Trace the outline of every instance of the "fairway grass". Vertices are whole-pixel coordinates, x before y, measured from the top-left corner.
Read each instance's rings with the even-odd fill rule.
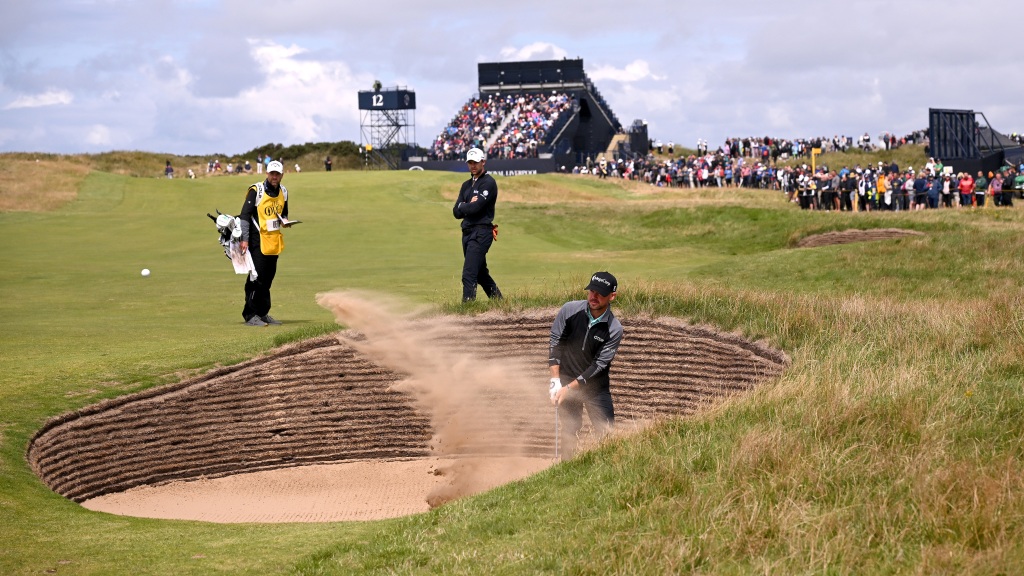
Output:
[[[0,574],[537,574],[1015,574],[1024,566],[1024,316],[1023,215],[1021,208],[860,214],[801,212],[775,192],[752,190],[668,190],[567,175],[501,178],[497,219],[501,233],[487,260],[507,300],[461,305],[459,231],[450,206],[465,175],[435,172],[346,172],[289,174],[290,216],[304,223],[289,230],[272,296],[281,327],[252,329],[241,322],[243,277],[232,274],[207,211],[238,212],[251,177],[227,176],[189,181],[77,172],[71,164],[53,182],[81,182],[74,200],[34,211],[0,213],[8,247],[0,255],[0,316],[3,320],[0,384]],[[367,523],[230,525],[120,517],[89,511],[49,491],[27,468],[25,446],[47,419],[96,402],[247,359],[285,342],[317,336],[335,328],[331,314],[315,304],[315,294],[337,289],[363,289],[452,313],[549,307],[581,296],[586,277],[599,268],[613,271],[621,281],[617,305],[628,337],[630,315],[669,315],[785,349],[793,363],[778,381],[605,445],[534,477],[412,517]],[[796,249],[805,235],[850,229],[897,228],[924,233],[892,240]]]

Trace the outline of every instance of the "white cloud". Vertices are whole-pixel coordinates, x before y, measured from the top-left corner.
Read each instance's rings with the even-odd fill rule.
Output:
[[[150,3],[98,0],[55,11],[21,0],[1,44],[0,73],[0,150],[101,151],[111,146],[182,153],[237,152],[270,142],[359,140],[361,132],[356,93],[379,79],[387,86],[406,85],[418,93],[417,141],[429,143],[477,88],[477,63],[582,58],[588,74],[620,120],[647,119],[652,135],[678,142],[770,133],[785,137],[910,131],[927,125],[927,107],[965,108],[984,112],[994,127],[1004,132],[1023,131],[1024,106],[1015,97],[1024,87],[1015,57],[987,58],[985,43],[934,43],[934,30],[983,28],[993,14],[1005,13],[1008,0],[976,0],[968,12],[951,0],[888,2],[881,20],[874,4],[851,11],[843,5],[799,0],[775,4],[768,13],[752,0],[738,0],[725,21],[717,4],[640,0],[631,5],[633,12],[650,18],[610,18],[612,4],[600,2],[583,11],[573,5],[526,0],[497,20],[492,13],[399,0],[394,6],[407,17],[401,22],[382,18],[371,4],[339,14],[336,2],[312,0],[281,8],[280,3],[194,0],[165,0],[156,19]],[[905,25],[927,16],[931,27]]]
[[[454,113],[453,110],[442,110],[439,106],[433,105],[429,105],[417,110],[417,120],[426,126],[441,126],[446,125],[451,119]],[[422,141],[430,142],[433,138],[437,137],[437,134],[429,133],[418,138]]]
[[[793,131],[793,124],[791,112],[788,106],[780,105],[767,105],[764,117],[767,126],[771,128],[773,134],[783,133],[788,134]]]
[[[607,91],[609,98],[614,98],[616,103],[615,110],[616,114],[622,114],[632,111],[633,115],[641,117],[651,117],[666,113],[679,112],[681,108],[681,102],[680,91],[673,88],[662,90],[639,89],[635,87],[627,85],[620,91],[611,90]],[[619,120],[625,122],[625,118]]]
[[[521,48],[509,47],[505,47],[500,50],[500,61],[556,60],[566,58],[568,54],[565,50],[553,44],[542,42],[534,42]]]
[[[620,69],[610,66],[601,66],[587,73],[589,77],[595,81],[604,80],[610,80],[627,83],[648,79],[661,81],[667,77],[653,74],[649,64],[646,60],[637,59]]]
[[[87,132],[85,139],[88,144],[95,146],[110,146],[113,142],[110,128],[104,125],[93,125]]]
[[[71,103],[74,98],[72,94],[65,90],[58,90],[52,89],[40,94],[21,96],[5,106],[5,109],[34,108],[57,105],[66,105]]]
[[[368,74],[354,74],[346,63],[334,60],[319,61],[303,58],[307,50],[294,44],[287,46],[267,41],[252,40],[252,56],[267,76],[260,85],[244,91],[237,97],[222,100],[221,105],[225,108],[224,113],[240,114],[252,122],[279,125],[283,128],[286,141],[314,141],[329,138],[337,121],[359,123],[359,112],[355,104],[357,92],[372,85],[374,78]]]

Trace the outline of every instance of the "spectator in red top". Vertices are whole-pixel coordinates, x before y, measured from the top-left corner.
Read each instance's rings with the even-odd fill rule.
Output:
[[[973,197],[975,182],[969,173],[962,173],[958,175],[959,182],[958,186],[960,195],[960,206],[963,207],[973,205],[974,198]]]

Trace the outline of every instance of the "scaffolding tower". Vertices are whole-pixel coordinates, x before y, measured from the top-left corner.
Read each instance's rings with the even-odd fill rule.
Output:
[[[374,86],[374,91],[359,91],[359,106],[361,113],[361,146],[364,152],[365,168],[370,169],[398,169],[406,151],[415,139],[415,92],[403,87],[382,89],[378,81]],[[410,140],[410,129],[412,136]]]

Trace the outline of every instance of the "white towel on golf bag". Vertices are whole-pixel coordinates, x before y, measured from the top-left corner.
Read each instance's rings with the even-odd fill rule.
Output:
[[[250,274],[250,280],[255,281],[258,275],[249,251],[242,252],[239,242],[231,241],[228,247],[226,247],[226,253],[231,261],[236,274]]]

